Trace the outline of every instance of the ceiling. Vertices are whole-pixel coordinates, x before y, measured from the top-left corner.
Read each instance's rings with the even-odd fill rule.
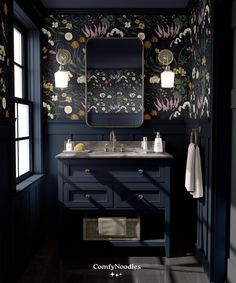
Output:
[[[41,0],[41,1],[45,8],[65,9],[69,9],[73,8],[78,9],[82,8],[86,9],[93,8],[149,8],[185,8],[190,0],[121,0],[117,1],[113,0],[77,0]]]

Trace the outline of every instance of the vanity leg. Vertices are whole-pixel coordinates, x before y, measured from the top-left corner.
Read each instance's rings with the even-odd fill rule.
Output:
[[[165,208],[165,234],[164,232],[165,240],[165,251],[166,257],[170,257],[171,255],[171,250],[170,235],[171,231],[170,230],[171,225],[170,224],[170,211],[168,207],[167,208],[166,210]]]

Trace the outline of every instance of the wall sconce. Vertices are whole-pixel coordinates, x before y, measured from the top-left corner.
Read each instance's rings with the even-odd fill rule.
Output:
[[[170,70],[170,66],[169,65],[173,60],[173,54],[170,50],[166,49],[164,49],[159,52],[158,57],[159,62],[163,65],[165,65],[165,69],[161,74],[161,87],[164,88],[170,88],[174,87],[174,80],[175,76],[174,72]]]
[[[54,75],[55,79],[55,87],[58,88],[67,88],[68,86],[69,76],[68,71],[65,71],[63,66],[71,62],[71,55],[69,51],[65,49],[60,49],[57,51],[56,58],[57,62],[60,64],[59,69]]]

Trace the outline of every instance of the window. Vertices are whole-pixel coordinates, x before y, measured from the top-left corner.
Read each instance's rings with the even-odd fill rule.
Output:
[[[14,27],[14,89],[15,111],[15,116],[16,120],[15,125],[15,141],[16,163],[16,177],[18,182],[32,174],[32,140],[31,121],[31,117],[32,103],[28,100],[27,85],[26,75],[27,73],[27,63],[26,56],[27,40],[26,33],[23,28],[16,24]]]

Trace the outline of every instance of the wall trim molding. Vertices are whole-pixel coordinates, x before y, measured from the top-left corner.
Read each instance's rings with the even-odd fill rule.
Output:
[[[150,14],[155,15],[163,14],[165,15],[182,14],[186,14],[187,11],[186,8],[178,8],[170,9],[172,8],[167,9],[159,8],[110,8],[80,8],[82,9],[76,8],[67,8],[61,9],[51,8],[45,9],[48,14],[70,14],[77,15],[75,14],[82,15],[110,15],[108,14],[115,15],[124,15],[122,14],[129,15],[135,14],[140,15],[146,15]]]
[[[103,135],[109,134],[111,128],[93,128],[88,126],[84,123],[79,123],[75,121],[66,121],[64,120],[60,121],[50,121],[43,126],[44,130],[46,130],[46,134],[51,135],[69,135],[73,134],[84,135]],[[133,136],[149,134],[150,135],[155,135],[154,132],[159,131],[164,134],[172,133],[175,134],[185,134],[186,130],[186,125],[185,121],[156,121],[155,123],[151,121],[145,121],[141,127],[137,128],[132,128],[132,134]],[[119,134],[126,135],[130,135],[130,128],[116,128],[115,131],[119,136]]]

